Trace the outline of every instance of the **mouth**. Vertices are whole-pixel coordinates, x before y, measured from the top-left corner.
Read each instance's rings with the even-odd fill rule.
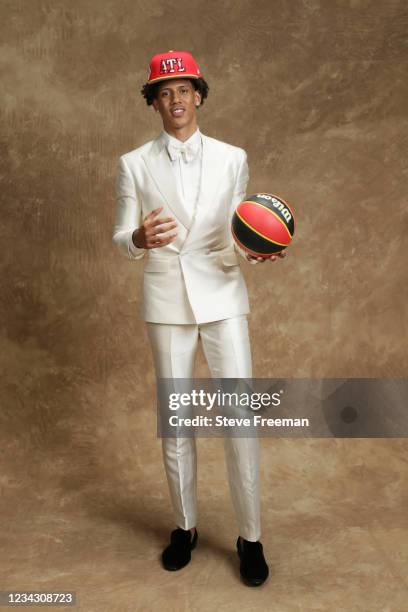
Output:
[[[182,107],[176,107],[170,110],[172,116],[177,118],[178,117],[182,117],[185,111],[186,110]]]

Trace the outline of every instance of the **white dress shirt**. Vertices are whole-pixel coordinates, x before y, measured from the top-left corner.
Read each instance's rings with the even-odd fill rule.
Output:
[[[195,132],[185,141],[181,141],[163,130],[162,133],[166,148],[170,144],[174,144],[176,147],[182,145],[195,145],[198,149],[198,154],[187,162],[182,154],[176,160],[170,160],[177,187],[178,193],[185,208],[191,218],[193,214],[199,191],[200,183],[202,152],[202,141],[200,131],[198,127]]]

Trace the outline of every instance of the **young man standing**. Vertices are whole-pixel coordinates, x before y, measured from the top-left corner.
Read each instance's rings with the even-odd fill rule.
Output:
[[[237,260],[237,252],[248,261],[257,264],[257,259],[248,256],[235,245],[230,228],[231,218],[237,204],[244,198],[248,179],[247,157],[244,150],[204,135],[197,126],[197,110],[207,97],[209,88],[191,54],[182,50],[156,54],[151,60],[149,78],[141,91],[145,99],[161,116],[164,128],[158,137],[119,158],[116,187],[117,205],[112,239],[123,255],[133,260],[143,259],[148,252],[143,281],[143,314],[152,350],[157,378],[192,378],[195,355],[200,337],[211,375],[218,378],[252,378],[252,368],[247,319],[249,307],[246,285]],[[259,443],[257,438],[223,438],[230,491],[240,533],[236,543],[242,578],[246,584],[256,586],[265,582],[269,572],[261,543],[259,461]],[[195,437],[189,438],[162,438],[163,459],[177,528],[172,531],[169,544],[162,553],[162,563],[166,570],[177,570],[187,565],[198,540],[196,506],[196,479],[197,471]]]

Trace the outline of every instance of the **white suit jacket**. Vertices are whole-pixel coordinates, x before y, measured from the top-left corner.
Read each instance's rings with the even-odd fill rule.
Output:
[[[230,227],[232,215],[238,203],[244,198],[249,177],[246,152],[240,148],[207,136],[201,132],[203,142],[201,187],[195,212],[190,218],[179,198],[169,156],[162,135],[123,155],[118,159],[116,187],[116,208],[113,233],[113,241],[124,256],[133,260],[146,259],[143,278],[142,318],[148,322],[185,324],[210,322],[249,313],[249,305],[246,285],[238,261],[237,252],[243,255],[235,246]],[[178,225],[178,236],[167,246],[146,250],[133,248],[132,233],[143,221],[145,215],[159,206],[164,206],[160,216],[174,216]]]

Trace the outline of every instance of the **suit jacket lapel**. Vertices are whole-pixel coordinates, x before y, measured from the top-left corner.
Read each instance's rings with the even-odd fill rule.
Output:
[[[187,230],[191,227],[191,221],[179,197],[174,177],[170,159],[167,151],[160,136],[155,139],[149,152],[142,155],[142,156],[153,181],[177,219],[182,223]]]
[[[217,141],[203,134],[202,133],[203,145],[202,172],[200,195],[198,201],[198,206],[202,206],[211,205],[215,198],[216,190],[223,174],[226,158],[220,153],[220,149]]]

